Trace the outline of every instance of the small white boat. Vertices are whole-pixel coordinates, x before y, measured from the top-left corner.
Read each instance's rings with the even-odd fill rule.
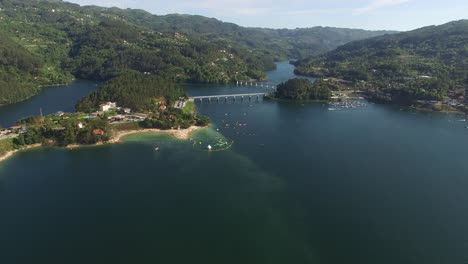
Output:
[[[155,147],[155,151],[158,151],[159,149],[159,147]]]
[[[209,144],[207,147],[208,150],[211,150],[212,148],[211,144],[210,146]]]

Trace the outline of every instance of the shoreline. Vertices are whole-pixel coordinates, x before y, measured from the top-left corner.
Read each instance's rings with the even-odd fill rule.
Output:
[[[68,149],[73,149],[83,147],[89,147],[107,145],[120,143],[122,138],[126,136],[134,134],[153,133],[158,133],[167,134],[177,139],[182,140],[189,140],[190,136],[194,131],[202,129],[207,127],[192,126],[186,129],[173,129],[167,130],[155,129],[144,129],[128,130],[124,130],[116,132],[114,136],[109,140],[105,142],[99,142],[94,144],[88,145],[73,144],[64,147]]]
[[[168,130],[154,129],[124,130],[116,132],[114,136],[110,140],[106,142],[99,142],[95,144],[87,145],[74,144],[63,147],[67,149],[71,149],[83,147],[89,147],[100,146],[110,144],[115,144],[121,142],[122,138],[128,135],[134,134],[151,133],[159,133],[168,134],[179,140],[189,140],[190,136],[194,131],[202,129],[207,127],[192,126],[186,129],[172,129]],[[6,160],[11,157],[18,152],[41,147],[44,145],[40,144],[35,144],[33,145],[22,147],[24,148],[8,151],[4,155],[0,155],[0,163]]]
[[[187,140],[189,139],[191,134],[195,131],[207,127],[190,126],[192,127],[190,127],[186,129],[177,129],[163,130],[154,128],[150,129],[127,130],[118,131],[109,141],[107,141],[108,144],[112,144],[120,142],[122,138],[128,135],[134,134],[149,133],[159,133],[168,134],[177,139],[182,140]]]
[[[11,157],[15,154],[21,151],[30,150],[28,149],[38,148],[42,146],[42,144],[32,144],[34,145],[29,145],[22,148],[8,151],[4,154],[0,156],[0,163],[6,160]]]

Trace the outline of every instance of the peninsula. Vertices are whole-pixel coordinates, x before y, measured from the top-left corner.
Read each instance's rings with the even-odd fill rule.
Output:
[[[17,151],[42,146],[76,147],[83,145],[98,145],[119,142],[123,136],[136,133],[147,133],[152,132],[169,134],[178,139],[184,140],[189,139],[191,132],[208,125],[210,120],[206,117],[197,115],[195,111],[195,105],[189,101],[182,89],[178,85],[155,76],[137,73],[129,73],[113,79],[100,87],[97,91],[82,99],[76,106],[78,112],[74,113],[58,112],[54,115],[29,117],[18,121],[15,126],[0,130],[0,160],[4,160]]]

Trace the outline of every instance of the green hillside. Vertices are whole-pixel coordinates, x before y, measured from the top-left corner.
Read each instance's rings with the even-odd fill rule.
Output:
[[[439,100],[446,97],[457,98],[464,95],[464,90],[468,85],[468,20],[462,20],[438,26],[427,27],[412,31],[393,35],[388,35],[350,43],[343,46],[322,56],[298,61],[296,72],[305,75],[324,78],[332,77],[351,81],[355,87],[359,87],[366,90],[374,99],[410,103],[416,100]]]
[[[18,102],[34,95],[45,85],[69,83],[73,78],[106,81],[125,73],[134,71],[160,76],[175,82],[208,83],[226,83],[238,80],[260,80],[266,78],[264,71],[275,68],[274,61],[294,57],[302,57],[326,51],[346,42],[385,33],[343,29],[319,28],[299,30],[277,30],[246,28],[204,17],[178,15],[158,16],[139,10],[128,10],[90,6],[85,7],[61,1],[43,0],[0,0],[0,53],[4,58],[0,65],[0,105]]]
[[[5,34],[0,33],[0,105],[5,103],[18,101],[28,97],[32,94],[34,94],[39,90],[39,86],[34,84],[34,79],[43,65],[43,61],[39,57],[34,55],[23,47],[19,46]]]
[[[194,15],[186,15],[174,14],[162,16],[153,15],[143,10],[134,10],[128,9],[124,10],[116,8],[107,9],[99,7],[85,7],[86,9],[95,11],[99,10],[133,23],[146,26],[154,30],[162,32],[179,32],[196,38],[208,40],[212,42],[230,45],[238,46],[260,54],[265,55],[276,60],[300,59],[330,51],[341,45],[354,41],[382,35],[396,33],[393,31],[369,31],[357,29],[352,29],[325,27],[321,27],[289,29],[248,28],[239,26],[235,24],[223,22],[214,18],[210,18]]]

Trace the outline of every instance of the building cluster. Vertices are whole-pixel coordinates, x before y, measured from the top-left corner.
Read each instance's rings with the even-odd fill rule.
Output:
[[[132,122],[136,122],[145,120],[148,116],[146,114],[138,113],[132,113],[132,109],[128,108],[126,108],[118,107],[116,102],[108,102],[104,104],[101,104],[98,112],[92,113],[87,117],[90,118],[94,118],[104,113],[107,113],[111,111],[115,111],[116,114],[108,117],[108,121],[112,124],[127,123]]]
[[[107,112],[111,110],[117,109],[117,104],[114,102],[108,102],[104,104],[101,104],[99,107],[100,111],[105,112]]]
[[[179,101],[178,99],[174,104],[174,108],[179,109],[183,109],[185,107],[188,100],[186,97],[179,97]]]
[[[450,106],[454,107],[463,106],[466,104],[466,101],[464,96],[462,96],[455,98],[451,98],[443,100],[443,103]]]
[[[122,115],[120,114],[113,116],[108,117],[108,120],[110,124],[128,123],[133,122],[137,122],[145,120],[147,117],[147,115],[145,114],[135,113],[137,114],[126,115]]]
[[[107,102],[99,106],[99,111],[83,115],[79,114],[80,115],[79,119],[93,119],[106,114],[109,124],[118,124],[136,122],[144,121],[149,115],[142,113],[132,113],[132,109],[126,108],[118,107],[116,102]],[[7,128],[0,128],[0,140],[17,137],[21,134],[27,133],[27,126],[12,126]],[[64,120],[70,118],[70,115],[61,111],[54,114],[56,118]],[[86,128],[86,122],[77,121],[76,125],[78,129],[82,129]],[[35,124],[40,124],[44,123],[45,118],[41,116],[34,119]],[[180,98],[178,107],[182,109],[185,105],[185,98]],[[67,129],[59,124],[56,120],[57,127],[51,128],[57,131]],[[103,135],[103,131],[93,130],[93,135]],[[163,111],[167,109],[166,104],[160,104],[159,109]]]
[[[27,131],[25,126],[10,126],[12,127],[0,129],[0,140],[17,137],[18,135],[26,133]]]
[[[129,114],[132,112],[130,108],[126,108],[118,107],[116,102],[106,102],[108,103],[101,104],[99,107],[100,112],[104,113],[107,112],[112,111],[112,110],[120,112],[124,114]],[[95,113],[98,114],[100,113]]]

